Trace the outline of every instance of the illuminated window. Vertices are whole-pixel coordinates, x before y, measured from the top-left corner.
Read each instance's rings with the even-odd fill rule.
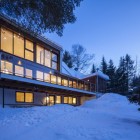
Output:
[[[36,53],[37,59],[37,63],[44,65],[44,48],[40,46],[37,45],[37,49]]]
[[[69,80],[69,87],[70,87],[74,86],[72,85],[72,81]]]
[[[85,85],[85,90],[89,90],[89,84],[87,82]]]
[[[26,43],[25,48],[33,52],[33,42],[32,42],[28,40],[26,40]]]
[[[68,103],[71,104],[73,103],[72,97],[69,97],[68,99]]]
[[[33,61],[33,55],[34,57],[33,52],[33,43],[30,41],[26,40],[25,49],[25,59],[32,61]]]
[[[20,66],[15,65],[15,75],[22,76],[23,78],[24,74],[24,68]]]
[[[33,101],[33,93],[25,92],[16,92],[16,102],[21,102],[32,103]]]
[[[72,100],[74,101],[72,101],[74,105],[75,104],[77,103],[77,100],[74,96]]]
[[[3,28],[1,28],[1,49],[4,51],[12,54],[13,52],[13,33]]]
[[[37,80],[43,81],[43,72],[40,71],[36,71],[36,76]]]
[[[46,82],[50,82],[50,74],[48,73],[44,73],[44,81]]]
[[[55,102],[54,97],[55,96],[49,96],[49,104],[50,106],[54,105]]]
[[[64,86],[68,86],[68,80],[64,79],[62,79],[62,85]]]
[[[57,84],[60,85],[61,85],[61,77],[57,77]]]
[[[8,74],[12,74],[13,72],[13,64],[9,62],[5,61],[2,60],[1,63],[1,72]]]
[[[77,86],[77,82],[75,81],[73,81],[73,87],[76,88]]]
[[[27,93],[26,91],[25,96],[25,102],[32,103],[33,101],[33,93]]]
[[[27,78],[32,78],[32,70],[28,69],[25,69],[25,73]]]
[[[64,103],[66,103],[67,105],[68,101],[68,97],[64,97]]]
[[[16,92],[16,102],[24,102],[24,92]]]
[[[61,96],[56,96],[56,103],[59,104],[61,103]]]
[[[46,50],[45,51],[45,66],[50,67],[51,67],[51,55],[50,51]]]
[[[14,35],[14,55],[24,58],[24,38],[19,35],[15,34]]]
[[[56,76],[55,75],[51,75],[51,83],[56,84]]]

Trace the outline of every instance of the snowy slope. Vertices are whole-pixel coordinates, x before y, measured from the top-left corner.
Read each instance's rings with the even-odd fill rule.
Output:
[[[105,94],[100,98],[96,100],[92,100],[87,102],[83,105],[79,107],[74,107],[67,105],[57,105],[50,107],[44,107],[22,108],[6,108],[4,109],[0,108],[0,140],[26,140],[24,139],[31,140],[140,140],[140,112],[136,110],[139,107],[133,104],[130,104],[126,98],[120,95],[111,93],[113,94]]]

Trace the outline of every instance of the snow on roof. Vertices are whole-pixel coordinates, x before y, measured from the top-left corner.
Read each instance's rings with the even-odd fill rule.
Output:
[[[82,79],[85,75],[79,72],[74,70],[75,69],[69,68],[63,61],[62,63],[62,73],[63,73],[70,76],[80,79]]]
[[[109,80],[109,76],[100,71],[87,75],[84,75],[84,74],[74,70],[75,69],[69,68],[63,61],[62,64],[62,73],[63,73],[70,76],[80,79],[84,79],[90,77],[99,75],[98,76],[106,80]]]
[[[97,71],[97,72],[87,75],[84,77],[83,78],[83,79],[94,76],[98,76],[106,80],[109,80],[110,79],[109,76],[100,71]]]

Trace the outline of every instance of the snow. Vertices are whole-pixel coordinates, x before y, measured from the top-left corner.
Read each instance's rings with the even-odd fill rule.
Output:
[[[94,73],[86,75],[77,71],[73,70],[75,69],[69,68],[63,61],[62,64],[62,73],[67,75],[81,79],[84,79],[89,77],[98,76],[106,80],[109,80],[109,76],[100,71],[98,71]]]
[[[116,94],[112,93],[108,93],[97,99],[92,100],[88,101],[80,107],[75,107],[68,105],[57,105],[49,107],[43,107],[21,108],[10,108],[6,107],[6,109],[0,108],[0,140],[23,140],[27,139],[40,140],[48,140],[46,139],[53,140],[140,140],[140,113],[138,110],[138,105],[132,104],[123,96]]]
[[[62,73],[63,73],[70,76],[80,79],[82,79],[85,75],[79,72],[74,70],[75,69],[69,68],[63,61],[62,63]]]
[[[97,72],[87,75],[84,76],[83,79],[86,78],[96,76],[98,76],[106,80],[110,80],[109,76],[100,71],[97,71]]]

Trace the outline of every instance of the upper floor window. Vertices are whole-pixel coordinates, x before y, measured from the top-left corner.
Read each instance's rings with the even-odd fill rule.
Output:
[[[32,42],[28,40],[26,40],[25,49],[25,59],[27,59],[31,61],[33,61],[33,55],[34,57],[33,53],[34,49],[33,48],[33,42]]]
[[[13,52],[13,33],[12,32],[7,30],[3,28],[1,28],[1,49],[4,51],[12,54]]]
[[[37,46],[37,53],[36,51],[37,60],[36,58],[37,63],[44,65],[44,48],[38,45]]]
[[[53,69],[57,70],[58,65],[57,67],[58,63],[57,65],[58,57],[57,59],[58,56],[50,51],[46,49],[45,49],[42,47],[38,45],[37,44],[36,58],[37,63],[44,65]]]
[[[14,55],[24,58],[24,38],[17,34],[14,34]]]
[[[52,54],[52,68],[56,70],[57,70],[57,55],[53,53]]]

